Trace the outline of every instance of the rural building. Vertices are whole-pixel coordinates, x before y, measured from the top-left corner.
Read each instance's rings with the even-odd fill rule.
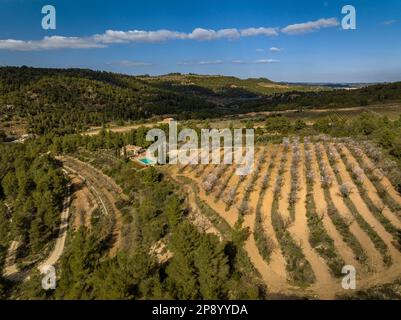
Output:
[[[127,145],[122,148],[120,154],[122,156],[127,156],[128,158],[140,156],[139,155],[144,152],[144,149],[141,147],[133,145]]]
[[[158,123],[165,124],[169,124],[173,121],[175,121],[175,119],[173,118],[166,118],[164,119],[160,122]]]

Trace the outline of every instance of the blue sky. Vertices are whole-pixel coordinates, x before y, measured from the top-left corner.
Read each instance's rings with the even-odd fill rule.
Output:
[[[171,72],[232,75],[242,77],[266,77],[276,81],[311,82],[372,82],[401,80],[401,1],[395,0],[376,1],[372,0],[352,0],[348,1],[324,0],[292,1],[288,0],[238,1],[208,1],[180,1],[176,0],[152,1],[68,1],[0,0],[0,65],[27,65],[41,67],[79,67],[133,74],[163,74]],[[341,8],[347,4],[353,4],[357,11],[357,30],[343,30],[341,26]],[[41,26],[42,15],[41,8],[47,4],[54,5],[57,11],[57,30],[43,30]]]

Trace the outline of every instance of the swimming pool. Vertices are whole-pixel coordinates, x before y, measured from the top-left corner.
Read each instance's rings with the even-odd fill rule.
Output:
[[[140,162],[145,165],[151,165],[155,164],[154,161],[147,158],[142,158],[138,160]]]

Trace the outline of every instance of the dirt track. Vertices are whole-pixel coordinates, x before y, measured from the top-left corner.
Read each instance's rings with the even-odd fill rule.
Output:
[[[106,215],[110,215],[113,220],[112,237],[113,237],[112,244],[109,254],[111,256],[115,256],[118,250],[121,246],[121,241],[122,219],[121,213],[116,206],[116,202],[120,199],[126,199],[120,187],[116,185],[113,180],[102,173],[101,171],[96,169],[90,165],[72,157],[64,157],[60,159],[62,161],[65,168],[77,175],[83,180],[97,199],[99,205]]]
[[[48,257],[43,261],[37,267],[41,272],[44,271],[47,266],[54,266],[58,261],[62,254],[64,250],[68,229],[71,197],[70,193],[71,191],[71,187],[69,184],[67,192],[67,195],[63,203],[63,210],[61,213],[59,231],[59,235],[56,241],[53,249]],[[9,279],[13,281],[22,281],[26,280],[29,276],[29,270],[21,271],[19,269],[15,262],[16,253],[20,244],[18,241],[12,241],[12,242],[8,251],[4,272],[4,276]]]
[[[60,224],[59,229],[59,234],[52,252],[46,260],[39,264],[38,269],[42,272],[48,266],[54,266],[58,261],[62,254],[64,250],[68,229],[69,221],[70,208],[71,196],[70,194],[71,190],[71,186],[70,185],[67,192],[68,192],[67,196],[64,201],[63,206],[63,210],[61,214]]]

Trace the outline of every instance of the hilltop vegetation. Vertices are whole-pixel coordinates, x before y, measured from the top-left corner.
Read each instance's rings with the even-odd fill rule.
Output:
[[[255,99],[260,98],[264,95],[269,95],[277,93],[283,93],[291,91],[308,91],[317,90],[317,87],[291,85],[279,84],[265,78],[257,78],[241,79],[231,76],[217,76],[190,74],[169,74],[164,76],[154,77],[139,77],[143,80],[162,88],[179,92],[183,92],[192,93],[206,97],[213,98]]]
[[[255,111],[268,111],[303,108],[340,107],[362,106],[373,103],[380,103],[401,99],[401,83],[378,85],[351,91],[342,90],[326,91],[313,87],[277,84],[267,79],[249,79],[243,80],[233,77],[172,74],[158,77],[142,76],[132,76],[82,69],[43,69],[23,67],[2,67],[0,71],[0,100],[1,122],[8,127],[14,118],[27,120],[29,130],[34,133],[41,134],[52,132],[63,134],[81,131],[91,126],[97,126],[110,122],[119,122],[146,119],[157,116],[174,114],[178,119],[202,119]]]
[[[360,88],[361,89],[349,90],[336,90],[326,91],[321,93],[317,92],[308,92],[301,95],[294,101],[290,104],[304,107],[323,108],[340,108],[349,107],[366,106],[372,104],[378,104],[401,99],[401,82],[396,83],[382,84],[378,84]]]
[[[159,115],[176,114],[181,118],[205,118],[227,113],[227,110],[221,109],[221,102],[225,105],[241,99],[259,99],[260,95],[277,90],[285,91],[289,88],[273,85],[274,89],[267,89],[262,84],[271,85],[270,81],[263,79],[240,80],[232,77],[182,76],[150,77],[136,77],[117,74],[80,69],[47,69],[6,67],[0,69],[0,108],[4,116],[3,120],[10,120],[14,115],[28,120],[29,128],[34,133],[41,134],[53,131],[63,134],[82,130],[89,126],[94,126],[113,121],[124,121],[144,119]]]
[[[28,119],[30,131],[41,134],[56,130],[60,133],[70,133],[84,128],[89,125],[100,125],[107,122],[121,120],[134,120],[148,118],[154,115],[177,113],[189,114],[194,110],[202,111],[210,109],[214,106],[194,96],[183,95],[155,88],[136,78],[108,73],[85,70],[36,69],[35,68],[1,68],[0,73],[0,103],[2,113],[10,117],[14,115]]]

